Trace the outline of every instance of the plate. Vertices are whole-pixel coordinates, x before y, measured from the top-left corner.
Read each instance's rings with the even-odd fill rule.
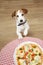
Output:
[[[42,55],[43,57],[43,48],[41,48],[41,47],[38,43],[29,41],[25,42],[23,42],[18,45],[15,49],[13,57],[14,59],[15,64],[18,65],[42,65],[43,60]]]

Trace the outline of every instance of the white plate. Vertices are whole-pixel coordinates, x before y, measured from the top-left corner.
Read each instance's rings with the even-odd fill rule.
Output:
[[[38,46],[42,51],[43,53],[43,48],[41,48],[41,47],[38,43],[29,41],[25,42],[23,42],[18,45],[15,49],[14,54],[13,56],[15,65],[19,65],[17,64],[16,55],[16,50],[18,49],[25,44],[34,44]],[[42,65],[43,65],[43,64],[42,63]]]

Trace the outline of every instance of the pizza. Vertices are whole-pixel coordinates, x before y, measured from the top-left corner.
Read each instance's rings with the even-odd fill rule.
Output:
[[[28,42],[22,45],[17,48],[16,47],[16,51],[15,56],[17,65],[42,65],[43,60],[43,56],[42,49],[40,48],[41,47],[34,43],[29,42],[31,43]]]

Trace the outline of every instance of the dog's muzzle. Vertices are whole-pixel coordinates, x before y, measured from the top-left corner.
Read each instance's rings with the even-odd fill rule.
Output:
[[[27,21],[20,23],[19,22],[18,26],[24,25],[26,22]]]

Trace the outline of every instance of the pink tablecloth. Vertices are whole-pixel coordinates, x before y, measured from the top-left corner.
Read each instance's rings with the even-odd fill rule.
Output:
[[[18,44],[22,43],[20,42],[28,41],[32,41],[37,43],[40,44],[40,45],[43,49],[43,41],[39,39],[35,38],[27,37],[24,38],[19,40],[19,39],[14,40],[6,45],[1,51],[0,54],[0,65],[15,65],[13,59],[13,55],[14,51]]]

